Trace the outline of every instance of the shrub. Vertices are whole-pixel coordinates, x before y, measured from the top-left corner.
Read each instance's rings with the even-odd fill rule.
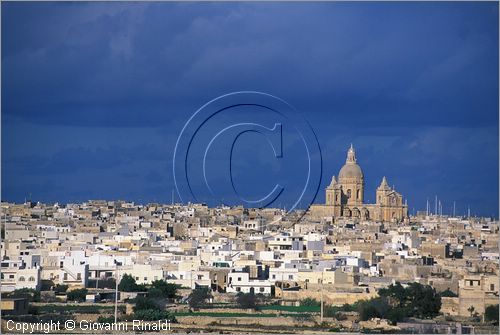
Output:
[[[168,320],[171,322],[176,322],[175,316],[172,315],[166,311],[164,311],[157,309],[143,309],[145,310],[140,310],[135,312],[134,315],[135,319],[137,319],[147,321]]]
[[[236,301],[239,307],[245,309],[256,309],[257,305],[257,299],[254,293],[238,293]]]
[[[11,292],[5,294],[4,296],[8,298],[25,298],[30,302],[39,302],[40,300],[40,292],[33,289],[23,288],[22,289],[18,289]]]
[[[211,296],[209,289],[206,287],[199,287],[192,291],[188,298],[189,306],[192,308],[198,308],[202,307]]]
[[[157,309],[158,307],[156,303],[151,299],[146,297],[139,296],[135,298],[135,302],[134,311],[135,312],[142,310],[153,309]]]
[[[152,297],[158,297],[171,299],[175,299],[177,296],[177,291],[179,287],[179,285],[172,283],[167,283],[166,281],[162,280],[156,280],[152,282],[151,286],[148,291],[148,295]]]
[[[41,280],[41,286],[40,290],[43,291],[48,291],[52,289],[53,286],[54,288],[54,282],[51,280]]]
[[[490,322],[493,321],[495,325],[498,325],[499,323],[499,306],[498,304],[496,305],[491,305],[486,307],[485,312],[485,320]]]
[[[97,320],[98,323],[114,323],[114,316],[99,316]]]
[[[343,321],[347,319],[347,317],[344,313],[340,312],[336,312],[338,313],[335,313],[334,318],[339,321]]]
[[[361,320],[365,321],[375,317],[384,318],[391,307],[388,303],[387,299],[383,297],[375,298],[365,301],[358,304],[358,312]]]
[[[300,304],[302,306],[320,306],[320,302],[312,298],[306,298],[302,300],[301,299]]]
[[[55,294],[60,293],[65,293],[67,291],[68,287],[68,285],[61,284],[57,284],[56,286],[55,284],[54,291],[57,293]]]
[[[458,297],[458,295],[449,289],[449,288],[444,291],[443,291],[438,294],[442,297]]]
[[[88,292],[88,290],[84,288],[80,289],[77,289],[67,292],[67,299],[70,301],[84,302],[86,300],[86,296]]]

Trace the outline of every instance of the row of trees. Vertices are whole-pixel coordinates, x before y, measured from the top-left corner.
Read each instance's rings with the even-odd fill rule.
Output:
[[[414,317],[422,319],[432,318],[438,315],[441,307],[441,296],[437,293],[433,287],[416,283],[410,283],[407,287],[403,287],[398,281],[396,284],[392,284],[387,288],[379,289],[379,297],[364,301],[358,303],[357,309],[361,320],[367,320],[374,317],[378,317],[387,319],[394,323],[408,317]]]
[[[149,321],[162,320],[166,319],[176,323],[175,316],[165,310],[165,305],[167,301],[171,301],[178,298],[177,291],[179,287],[178,285],[161,280],[156,280],[151,283],[151,285],[143,285],[137,284],[135,280],[131,275],[125,274],[121,279],[118,288],[120,291],[127,292],[140,292],[146,294],[138,296],[134,299],[135,305],[133,309],[134,311],[134,319]]]
[[[148,296],[159,298],[174,299],[178,297],[177,292],[179,285],[167,282],[163,280],[157,280],[153,281],[151,285],[137,284],[135,279],[130,275],[126,274],[122,277],[118,287],[119,291],[126,292],[147,292]]]
[[[375,317],[389,319],[393,324],[408,317],[414,317],[423,319],[432,318],[438,315],[441,307],[441,295],[430,286],[417,283],[412,283],[404,288],[398,281],[396,284],[392,284],[387,288],[379,289],[379,297],[361,301],[353,304],[346,304],[340,307],[334,306],[325,306],[324,312],[326,317],[334,317],[338,319],[346,318],[341,312],[358,312],[360,320],[365,321]],[[301,301],[301,305],[306,306],[320,306],[319,302],[313,299],[305,299]],[[448,296],[448,291],[444,296]]]

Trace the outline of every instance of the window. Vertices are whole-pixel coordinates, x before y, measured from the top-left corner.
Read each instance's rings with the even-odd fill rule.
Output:
[[[272,279],[276,279],[276,275],[274,273],[272,276]]]
[[[289,275],[288,278],[289,280],[293,280],[293,275]]]
[[[77,273],[77,280],[81,280],[81,273]]]
[[[35,281],[35,279],[32,275],[30,278],[29,276],[29,281],[31,282]]]
[[[239,292],[241,291],[241,288],[240,287],[236,287],[236,291]]]
[[[265,291],[265,288],[264,287],[260,287],[260,291],[261,293]]]
[[[238,277],[237,280],[240,281],[241,281],[241,277]]]
[[[351,191],[349,188],[347,191],[347,198],[350,198],[351,196]]]
[[[495,290],[495,285],[494,284],[490,284],[490,290],[493,291]]]
[[[19,276],[19,281],[24,282],[25,280],[25,279],[22,275],[20,278]]]

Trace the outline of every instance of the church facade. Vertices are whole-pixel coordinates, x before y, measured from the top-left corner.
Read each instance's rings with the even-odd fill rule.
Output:
[[[403,196],[388,185],[386,177],[383,177],[381,182],[376,191],[376,204],[364,204],[364,186],[365,184],[363,172],[357,162],[355,151],[352,144],[347,153],[347,157],[346,162],[339,172],[338,176],[338,180],[333,176],[330,184],[325,191],[326,204],[322,205],[312,205],[310,208],[311,215],[318,217],[332,216],[334,219],[341,218],[353,218],[361,220],[369,220],[399,222],[404,221],[408,219],[408,208],[407,204],[403,202]]]

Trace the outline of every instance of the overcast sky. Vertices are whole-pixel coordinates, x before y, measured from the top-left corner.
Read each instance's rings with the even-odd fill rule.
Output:
[[[374,191],[384,175],[408,201],[410,212],[425,209],[427,197],[433,201],[436,194],[442,200],[444,212],[449,212],[454,200],[458,213],[464,213],[469,204],[474,214],[498,217],[498,72],[498,2],[330,3],[2,3],[2,200],[21,202],[31,194],[33,200],[64,203],[99,198],[170,202],[173,187],[172,156],[177,137],[186,121],[202,104],[225,93],[243,90],[255,90],[275,95],[285,100],[302,113],[316,133],[323,154],[323,178],[316,202],[324,202],[324,189],[343,164],[350,142],[355,146],[359,163],[365,175],[366,201],[375,201]],[[269,153],[269,145],[256,134],[247,134],[235,148],[236,183],[247,197],[260,198],[273,187],[275,178],[294,179],[297,172],[286,174],[284,165]]]

